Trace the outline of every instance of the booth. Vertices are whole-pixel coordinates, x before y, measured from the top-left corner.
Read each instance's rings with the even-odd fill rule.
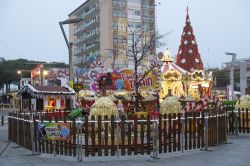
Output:
[[[29,84],[25,84],[18,92],[18,94],[20,101],[20,111],[28,112],[37,111],[61,111],[70,110],[74,107],[75,103],[75,95],[76,95],[75,91],[71,88],[67,86],[33,86]]]

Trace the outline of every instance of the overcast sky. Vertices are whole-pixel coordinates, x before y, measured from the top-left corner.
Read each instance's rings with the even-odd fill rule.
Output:
[[[172,32],[166,36],[165,41],[173,56],[178,52],[181,36],[185,22],[186,6],[189,5],[189,12],[191,21],[198,46],[205,67],[220,67],[222,63],[231,60],[230,56],[225,55],[225,51],[238,53],[238,58],[250,58],[250,0],[157,0],[162,4],[157,5],[157,28],[161,34]],[[84,2],[84,0],[0,0],[0,56],[9,59],[25,58],[31,60],[38,60],[50,62],[55,61],[68,63],[68,53],[66,45],[59,27],[58,22],[67,19],[68,14]],[[165,47],[158,50],[163,51]]]

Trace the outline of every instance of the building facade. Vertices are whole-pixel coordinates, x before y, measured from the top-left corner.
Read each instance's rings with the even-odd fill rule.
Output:
[[[87,69],[91,63],[98,59],[102,62],[104,68],[132,68],[133,64],[133,60],[127,56],[126,51],[132,44],[132,37],[131,33],[136,29],[147,28],[149,33],[155,33],[155,0],[86,0],[82,5],[69,14],[69,19],[78,18],[84,18],[81,22],[69,25],[69,37],[71,42],[73,42],[73,63],[75,68],[83,69],[88,70]]]
[[[240,75],[240,79],[239,81],[235,81],[235,86],[236,90],[241,91],[241,95],[247,93],[245,94],[250,94],[250,58],[242,58],[240,59],[236,59],[234,66],[234,72],[239,74]],[[230,67],[231,69],[232,62],[227,62],[223,63],[221,69],[230,72]],[[248,89],[245,89],[246,88]]]

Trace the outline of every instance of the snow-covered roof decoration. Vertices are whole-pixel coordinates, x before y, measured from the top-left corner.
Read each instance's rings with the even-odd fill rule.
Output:
[[[39,99],[41,95],[68,95],[66,96],[74,95],[76,94],[74,90],[71,87],[67,86],[33,86],[29,84],[25,84],[18,92],[18,95],[22,95],[21,94],[26,92],[27,93],[34,97],[39,97]]]

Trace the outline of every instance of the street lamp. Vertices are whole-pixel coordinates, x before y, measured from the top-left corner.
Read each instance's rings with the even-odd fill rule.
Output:
[[[71,24],[78,23],[84,19],[82,18],[75,18],[73,19],[68,19],[64,21],[59,22],[60,27],[64,37],[66,44],[68,48],[69,54],[69,81],[73,80],[73,70],[72,55],[72,48],[73,44],[74,43],[70,42],[69,41],[64,30],[63,25],[67,24]]]
[[[43,73],[42,73],[42,80],[41,80],[41,85],[44,85],[44,81],[46,83],[46,85],[48,85],[47,81],[46,81],[46,76],[48,75],[48,71],[47,70],[43,70]],[[45,81],[46,81],[46,82]]]
[[[18,69],[17,74],[20,75],[20,80],[18,89],[19,88],[20,90],[20,86],[23,85],[22,79],[23,79],[22,75],[23,77],[23,72],[32,72],[29,70],[19,70]]]
[[[22,73],[19,69],[17,72],[18,75],[20,75],[20,80],[18,86],[18,91],[20,89],[22,82]]]
[[[48,74],[48,71],[45,70],[43,74],[45,76],[49,75]]]
[[[224,53],[227,55],[233,56],[232,57],[232,59],[230,71],[230,80],[231,92],[231,96],[229,96],[229,99],[233,99],[234,97],[234,67],[236,59],[236,55],[238,55],[236,53],[226,52]]]

